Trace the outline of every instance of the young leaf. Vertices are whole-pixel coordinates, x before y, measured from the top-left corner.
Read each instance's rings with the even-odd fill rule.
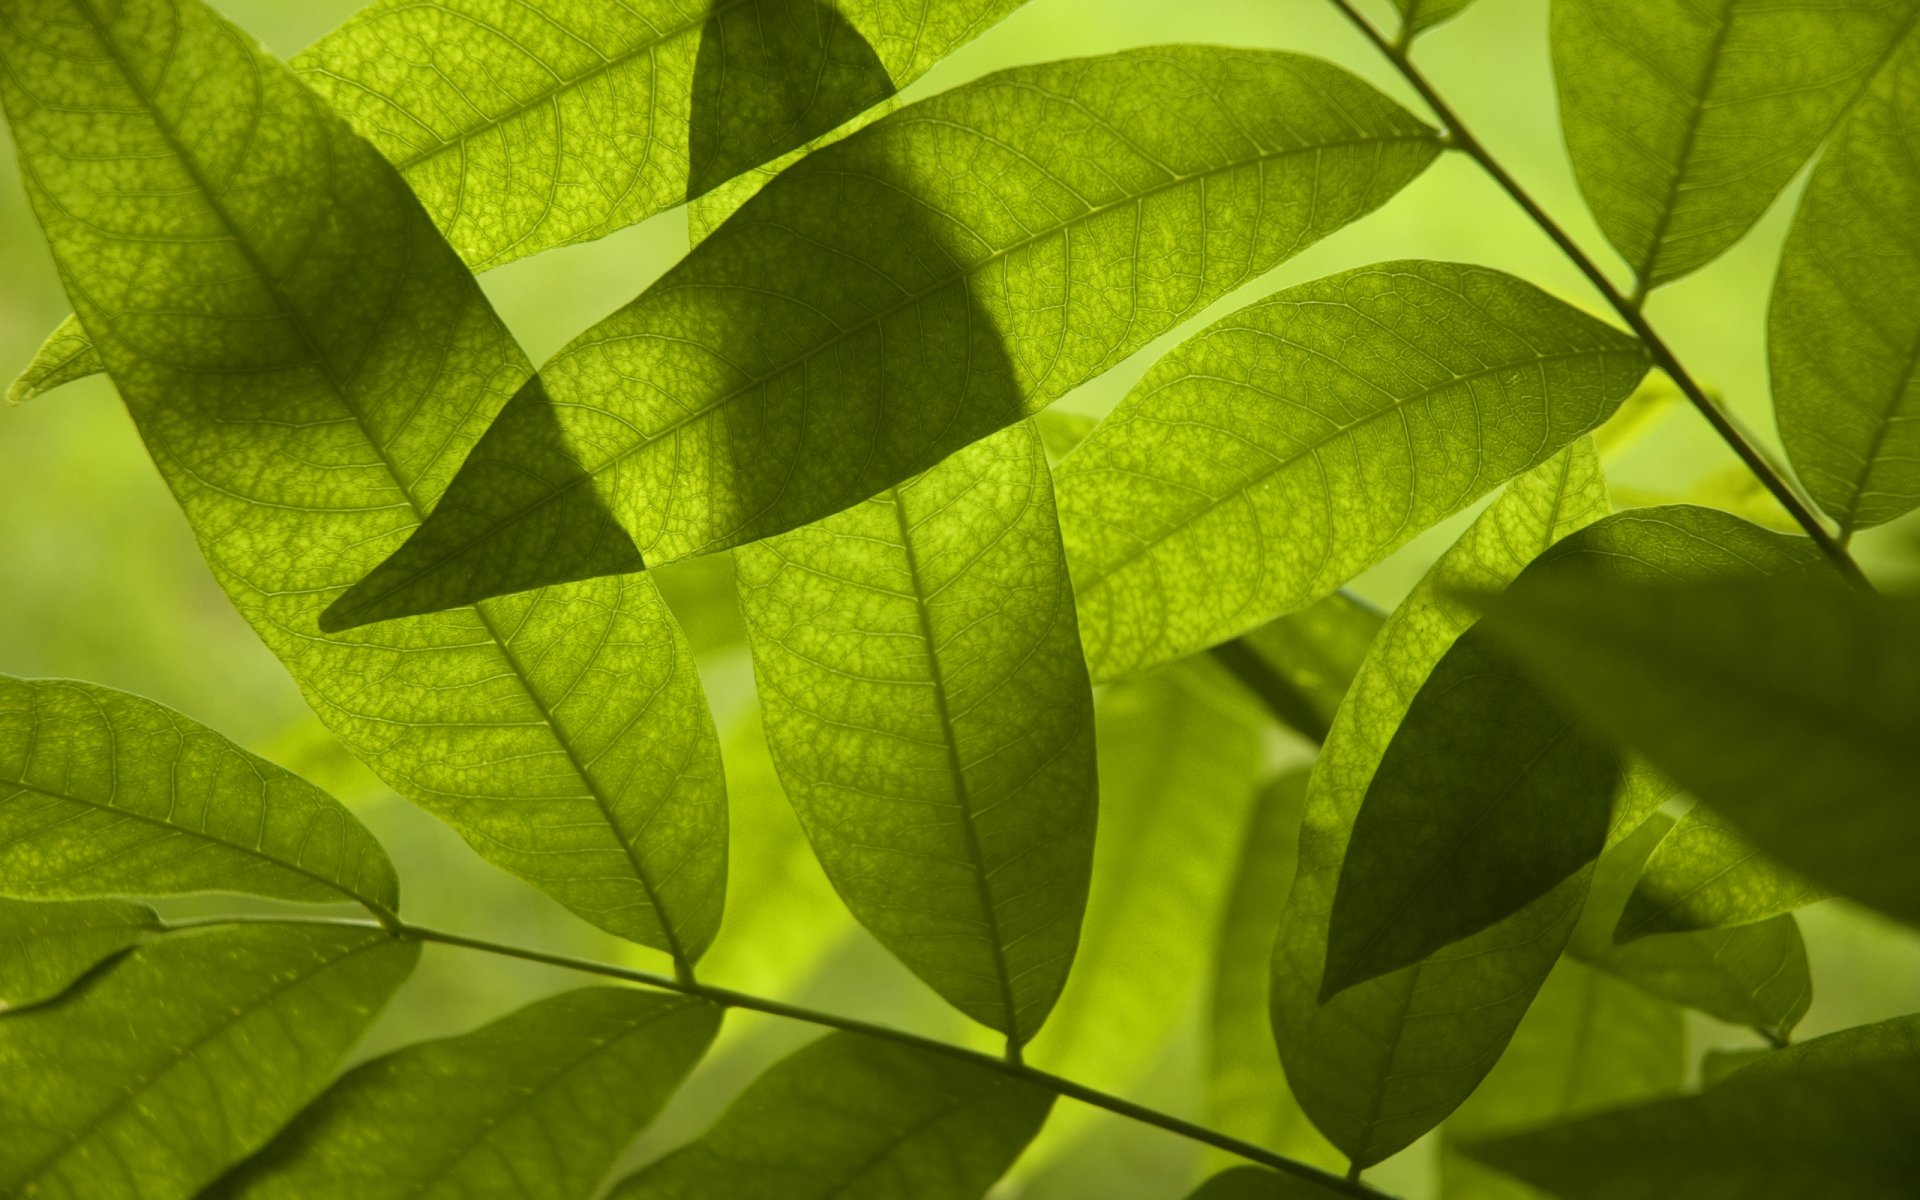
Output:
[[[1575,713],[1647,757],[1689,792],[1716,809],[1759,849],[1820,885],[1920,925],[1920,878],[1911,861],[1920,840],[1920,810],[1913,802],[1913,780],[1920,775],[1920,741],[1912,733],[1920,712],[1920,599],[1880,597],[1830,585],[1775,580],[1652,587],[1617,583],[1531,589],[1492,606],[1491,626]]]
[[[1394,0],[1404,21],[1405,37],[1409,40],[1432,28],[1452,19],[1469,6],[1474,0]]]
[[[1666,1100],[1463,1147],[1471,1156],[1568,1200],[1637,1200],[1649,1196],[1686,1196],[1693,1200],[1800,1200],[1813,1196],[1844,1196],[1851,1200],[1895,1200],[1912,1195],[1913,1180],[1920,1177],[1920,1143],[1912,1135],[1920,1116],[1920,1054],[1911,1035],[1912,1017],[1878,1026],[1848,1030],[1767,1056],[1697,1095]]]
[[[343,805],[303,780],[234,745],[216,733],[155,702],[86,683],[0,677],[0,886],[14,896],[149,895],[215,891],[242,892],[306,902],[354,902],[388,915],[398,906],[398,879],[384,849]]]
[[[104,367],[76,317],[68,316],[46,339],[27,368],[8,388],[5,400],[10,404],[21,404],[66,384],[101,372]]]
[[[1613,938],[1622,943],[1648,934],[1707,929],[1759,922],[1827,898],[1827,891],[1772,862],[1746,841],[1714,811],[1698,805],[1678,821],[1653,852],[1621,916]]]
[[[1023,1044],[1040,1028],[1063,987],[1077,944],[1093,855],[1097,790],[1092,706],[1043,447],[1029,421],[963,449],[933,469],[863,504],[736,552],[737,583],[752,642],[769,749],[821,862],[855,915],[897,956],[964,1013]]]
[[[612,988],[574,990],[540,1001],[464,1036],[417,1044],[359,1066],[338,1081],[261,1151],[206,1194],[208,1200],[265,1200],[335,1196],[369,1200],[443,1200],[498,1193],[507,1179],[522,1200],[590,1200],[623,1147],[654,1117],[701,1058],[720,1026],[721,1011],[705,1001]]]
[[[733,1200],[979,1200],[1041,1128],[1053,1099],[1050,1092],[997,1071],[956,1058],[857,1034],[836,1032],[809,1045],[760,1076],[705,1136],[635,1174],[614,1189],[609,1200],[700,1200],[721,1195]]]
[[[328,623],[345,627],[620,568],[617,559],[554,558],[555,508],[609,502],[649,565],[767,537],[853,505],[1061,396],[1240,284],[1385,202],[1438,154],[1435,133],[1364,83],[1323,62],[1279,52],[1169,46],[1011,69],[904,108],[787,169],[646,293],[573,341],[541,369],[552,403],[511,408],[475,449],[432,521],[394,558],[335,605]],[[564,460],[570,469],[529,480],[521,463]]]
[[[247,926],[171,935],[141,947],[55,1002],[0,1019],[0,1130],[0,1195],[86,1197],[90,1200],[184,1200],[263,1143],[318,1090],[415,963],[419,946],[370,929],[310,926]]]
[[[1325,596],[1425,528],[1543,460],[1606,418],[1642,377],[1647,365],[1635,341],[1508,275],[1454,264],[1406,261],[1363,268],[1292,288],[1219,321],[1163,358],[1058,470],[1060,508],[1093,676],[1108,679],[1218,643]]]
[[[1807,489],[1845,531],[1881,524],[1920,506],[1920,385],[1914,348],[1920,341],[1920,162],[1913,152],[1912,131],[1920,121],[1920,38],[1909,38],[1842,125],[1812,174],[1782,255],[1771,304],[1768,335],[1774,394],[1782,442]]]
[[[156,915],[144,905],[108,900],[41,902],[0,898],[0,1014],[46,1001],[57,997],[100,963],[138,942],[143,934],[160,929]]]
[[[34,0],[0,28],[0,86],[33,200],[75,302],[159,467],[185,510],[217,579],[341,740],[396,789],[452,823],[482,855],[543,887],[576,912],[610,930],[692,960],[716,929],[724,889],[725,809],[716,742],[684,639],[646,578],[555,590],[339,640],[316,637],[317,613],[405,538],[528,366],[464,267],[440,239],[396,172],[251,40],[196,3],[135,0],[104,16],[90,0]]]
[[[1329,1200],[1349,1193],[1302,1178],[1256,1167],[1247,1166],[1230,1169],[1212,1177],[1189,1195],[1188,1200]]]
[[[1717,257],[1743,235],[1825,138],[1920,12],[1910,0],[1716,0],[1712,3],[1646,3],[1642,0],[1553,0],[1552,47],[1564,131],[1579,183],[1605,234],[1633,269],[1642,289],[1675,280]]]
[[[1420,684],[1454,639],[1472,624],[1472,613],[1450,595],[1455,588],[1498,589],[1548,546],[1606,513],[1607,493],[1590,440],[1584,438],[1510,485],[1447,552],[1388,620],[1345,700],[1312,775],[1301,836],[1300,863],[1273,951],[1270,1005],[1274,1031],[1293,1093],[1327,1138],[1362,1166],[1380,1161],[1413,1142],[1464,1100],[1495,1062],[1578,920],[1587,882],[1584,872],[1503,922],[1418,964],[1347,989],[1323,1006],[1317,1003],[1336,884],[1357,811],[1379,761]]]

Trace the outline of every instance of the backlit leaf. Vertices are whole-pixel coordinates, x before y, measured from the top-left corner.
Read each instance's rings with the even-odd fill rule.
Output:
[[[113,900],[41,902],[0,898],[0,1013],[53,999],[100,963],[136,943],[143,934],[160,928],[156,915],[143,905]]]
[[[11,404],[23,403],[71,382],[99,373],[105,369],[76,317],[69,316],[48,336],[25,371],[9,385],[5,400]]]
[[[1278,618],[1234,640],[1212,647],[1215,658],[1289,726],[1316,743],[1323,742],[1340,703],[1385,619],[1382,613],[1344,593],[1337,593],[1297,611]]]
[[[1410,36],[1414,36],[1452,19],[1469,6],[1474,0],[1395,0]]]
[[[1633,340],[1512,277],[1484,269],[1428,261],[1371,266],[1291,288],[1219,321],[1163,358],[1088,439],[1063,461],[1057,476],[1062,518],[1093,676],[1104,680],[1213,645],[1325,596],[1421,530],[1538,463],[1605,419],[1643,376],[1646,363]]]
[[[856,916],[919,975],[966,1014],[1024,1044],[1040,1028],[1064,985],[1077,942],[1093,855],[1097,792],[1092,705],[1043,446],[1029,421],[963,449],[930,471],[825,520],[740,549],[735,556],[741,603],[750,631],[769,747],[790,797],[827,872]]]
[[[1367,85],[1323,62],[1280,52],[1173,46],[1014,68],[904,108],[788,168],[640,297],[576,339],[541,368],[547,394],[512,406],[476,448],[432,521],[394,558],[333,607],[329,622],[344,627],[593,574],[635,569],[630,546],[594,543],[586,517],[604,497],[649,565],[767,537],[850,506],[1058,398],[1237,286],[1383,203],[1437,155],[1435,133]],[[561,534],[579,545],[554,554]]]
[[[1613,937],[1621,943],[1651,933],[1709,929],[1762,921],[1826,898],[1829,893],[1765,857],[1712,810],[1698,805],[1679,820],[1655,848],[1621,916]]]

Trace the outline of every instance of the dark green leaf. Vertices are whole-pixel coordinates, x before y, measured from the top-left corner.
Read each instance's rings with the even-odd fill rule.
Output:
[[[156,915],[143,905],[111,900],[40,902],[0,898],[0,1013],[52,1000],[100,963],[139,941],[142,935],[160,928]]]
[[[1606,235],[1647,288],[1671,281],[1712,260],[1738,240],[1813,153],[1920,12],[1911,0],[1553,0],[1552,41],[1563,126],[1579,183]]]
[[[978,1200],[1042,1127],[1052,1100],[1051,1093],[1000,1072],[956,1058],[851,1033],[832,1033],[773,1067],[751,1085],[707,1134],[621,1183],[611,1200],[824,1200]]]
[[[173,1200],[194,1195],[232,1163],[261,1145],[316,1092],[414,965],[419,946],[373,929],[308,926],[254,926],[176,934],[143,946],[54,1002],[0,1020],[0,1195],[69,1196],[97,1200]]]
[[[24,403],[68,383],[102,372],[104,367],[76,317],[69,316],[48,336],[25,371],[8,387],[5,399],[10,404]]]
[[[570,991],[536,1003],[464,1036],[417,1044],[364,1064],[338,1081],[261,1152],[228,1177],[207,1199],[352,1197],[356,1200],[452,1200],[506,1193],[524,1200],[590,1200],[623,1147],[650,1122],[700,1059],[720,1026],[721,1011],[705,1001],[612,987]]]
[[[1097,793],[1093,709],[1042,443],[1028,421],[963,449],[932,470],[823,521],[740,549],[735,556],[742,608],[748,622],[769,747],[790,797],[827,872],[855,915],[922,978],[968,1015],[1024,1044],[1039,1029],[1059,995],[1074,957],[1093,856]]]
[[[1759,922],[1827,898],[1828,892],[1767,859],[1711,809],[1697,806],[1680,819],[1652,853],[1613,934],[1622,943],[1647,934],[1708,929]]]
[[[399,881],[383,848],[345,807],[318,789],[168,708],[135,696],[85,683],[0,677],[0,889],[14,896],[144,895],[219,891],[244,892],[303,902],[355,902],[386,914],[398,906]]]
[[[541,369],[550,400],[514,406],[476,448],[433,520],[399,554],[334,606],[329,621],[343,627],[626,568],[618,546],[593,547],[582,518],[604,497],[650,565],[767,537],[849,507],[1059,397],[1250,278],[1383,203],[1438,153],[1434,132],[1365,84],[1323,62],[1278,52],[1173,46],[1011,69],[904,108],[787,169],[646,293],[574,341]],[[582,546],[555,553],[561,529]]]
[[[1323,597],[1426,527],[1543,460],[1606,418],[1644,375],[1645,362],[1635,341],[1501,272],[1443,263],[1403,262],[1368,267],[1291,288],[1218,322],[1162,359],[1057,472],[1061,514],[1093,676],[1104,680],[1213,645]]]
[[[459,260],[440,239],[397,173],[255,43],[196,3],[132,0],[105,17],[89,0],[32,0],[0,27],[0,85],[32,197],[79,312],[222,585],[343,742],[396,789],[455,825],[482,855],[540,885],[582,916],[622,935],[693,958],[717,928],[724,886],[725,806],[716,741],[684,638],[646,578],[559,589],[340,640],[317,637],[317,613],[402,541],[529,367]]]
[[[1238,1167],[1223,1172],[1207,1180],[1189,1196],[1187,1200],[1321,1200],[1350,1195],[1344,1191],[1295,1176],[1255,1167]]]

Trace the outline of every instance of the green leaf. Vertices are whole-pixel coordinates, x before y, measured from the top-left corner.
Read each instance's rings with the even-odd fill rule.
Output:
[[[1438,562],[1388,620],[1344,702],[1312,775],[1301,836],[1300,869],[1288,898],[1272,958],[1271,1017],[1289,1083],[1316,1126],[1349,1157],[1370,1166],[1412,1143],[1463,1101],[1493,1065],[1578,920],[1587,882],[1584,872],[1493,928],[1413,966],[1350,988],[1322,1006],[1317,1002],[1336,883],[1357,813],[1380,758],[1427,673],[1474,618],[1451,594],[1460,587],[1492,590],[1507,583],[1548,546],[1607,512],[1606,487],[1589,439],[1582,439],[1507,487]]]
[[[1640,752],[1772,858],[1823,886],[1912,924],[1920,924],[1920,875],[1913,870],[1911,847],[1920,843],[1920,809],[1913,804],[1913,780],[1920,775],[1920,741],[1912,733],[1920,714],[1920,598],[1882,598],[1832,584],[1773,580],[1645,586],[1618,583],[1534,589],[1493,606],[1491,626],[1584,720]],[[1804,556],[1814,553],[1803,540],[1779,538]]]
[[[694,958],[717,927],[724,889],[725,807],[716,740],[685,641],[647,578],[560,589],[338,640],[317,637],[317,613],[403,540],[529,367],[457,257],[442,242],[395,171],[251,40],[197,4],[134,0],[103,16],[90,0],[35,0],[0,30],[0,86],[32,198],[78,310],[223,588],[297,680],[321,719],[389,784],[454,825],[482,855],[544,888],[579,915],[623,936]]]
[[[1886,522],[1920,506],[1920,393],[1915,348],[1920,342],[1920,165],[1913,152],[1911,132],[1920,121],[1920,39],[1910,37],[1842,124],[1811,176],[1783,252],[1771,302],[1768,336],[1775,402],[1783,445],[1809,491],[1845,532]]]
[[[628,1141],[650,1122],[699,1061],[719,1028],[722,1010],[704,1001],[617,988],[589,988],[550,997],[460,1037],[420,1043],[359,1066],[335,1083],[262,1151],[222,1182],[208,1198],[354,1197],[358,1200],[440,1200],[498,1194],[510,1179],[514,1196],[530,1200],[589,1200]]]
[[[30,681],[0,675],[0,886],[10,895],[49,898],[101,895],[149,895],[216,891],[241,892],[307,902],[354,902],[386,915],[398,906],[399,886],[393,866],[379,843],[344,806],[311,784],[236,746],[213,731],[155,702],[94,685],[66,680]]]
[[[697,245],[708,237],[748,200],[779,174],[809,154],[837,142],[897,110],[897,99],[889,98],[834,129],[777,158],[738,174],[731,179],[692,199],[687,206],[689,245]]]
[[[1394,0],[1402,15],[1406,38],[1411,39],[1432,28],[1452,19],[1472,4],[1474,0]]]
[[[0,1014],[54,999],[105,960],[136,944],[143,935],[161,928],[155,913],[143,905],[111,900],[40,902],[0,898]]]
[[[1001,1176],[1045,1122],[1053,1094],[998,1071],[955,1057],[851,1033],[833,1033],[775,1065],[749,1087],[706,1135],[626,1180],[613,1191],[611,1200],[702,1200],[720,1195],[735,1200],[977,1200]]]
[[[1385,618],[1380,612],[1344,593],[1336,593],[1293,613],[1278,618],[1234,640],[1212,647],[1215,658],[1291,727],[1314,742],[1324,742],[1336,712]]]
[[[259,1147],[318,1090],[417,961],[418,945],[372,929],[309,926],[256,926],[173,934],[133,951],[111,969],[93,976],[59,1000],[0,1020],[0,1131],[0,1193],[12,1196],[64,1195],[99,1200],[171,1200],[193,1196],[232,1163]]]
[[[103,371],[104,367],[76,317],[68,316],[46,339],[27,368],[8,388],[5,398],[9,404],[20,404],[67,384]]]
[[[1367,85],[1324,62],[1279,52],[1172,46],[1010,69],[902,109],[787,169],[646,293],[573,341],[541,369],[550,401],[511,408],[475,450],[433,520],[394,558],[334,606],[329,622],[341,628],[629,566],[615,550],[556,554],[557,508],[589,509],[603,496],[650,565],[760,539],[844,509],[1060,397],[1239,285],[1386,201],[1438,154],[1435,133]]]
[[[1636,342],[1519,280],[1494,271],[1445,263],[1400,262],[1358,269],[1283,291],[1216,323],[1163,358],[1081,446],[1064,460],[1057,475],[1061,514],[1094,678],[1105,680],[1215,644],[1320,599],[1430,525],[1540,462],[1608,417],[1647,369]]]
[[[1768,1055],[1701,1093],[1606,1113],[1538,1131],[1467,1145],[1467,1153],[1567,1200],[1637,1200],[1649,1196],[1686,1196],[1693,1200],[1800,1200],[1814,1196],[1844,1196],[1851,1200],[1895,1200],[1909,1196],[1920,1173],[1920,1143],[1912,1135],[1920,1116],[1920,1049],[1913,1037],[1914,1017],[1847,1031]]]
[[[1645,289],[1681,277],[1717,257],[1741,237],[1819,146],[1920,12],[1910,0],[1688,0],[1658,4],[1638,0],[1553,0],[1552,47],[1564,131],[1579,183],[1603,230]]]
[[[1351,1193],[1295,1176],[1249,1166],[1230,1169],[1210,1178],[1189,1196],[1187,1200],[1309,1200],[1345,1196]]]
[[[1767,859],[1711,809],[1696,806],[1677,822],[1652,853],[1614,932],[1615,941],[1625,942],[1648,934],[1706,929],[1759,922],[1827,898],[1828,892]]]
[[[752,645],[769,749],[820,861],[854,914],[897,956],[964,1013],[1024,1044],[1040,1028],[1061,992],[1074,957],[1092,864],[1097,801],[1093,711],[1043,445],[1028,421],[953,454],[937,467],[851,509],[736,552],[737,578]]]

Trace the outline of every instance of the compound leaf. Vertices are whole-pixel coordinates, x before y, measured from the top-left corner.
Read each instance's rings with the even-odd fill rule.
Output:
[[[1647,934],[1709,929],[1759,922],[1827,898],[1828,892],[1771,861],[1744,839],[1712,809],[1697,805],[1678,821],[1654,849],[1613,933],[1616,941],[1625,942]]]
[[[87,900],[64,902],[41,902],[0,898],[0,1014],[56,998],[100,963],[135,944],[145,934],[161,927],[155,914],[143,905],[113,900]]]

